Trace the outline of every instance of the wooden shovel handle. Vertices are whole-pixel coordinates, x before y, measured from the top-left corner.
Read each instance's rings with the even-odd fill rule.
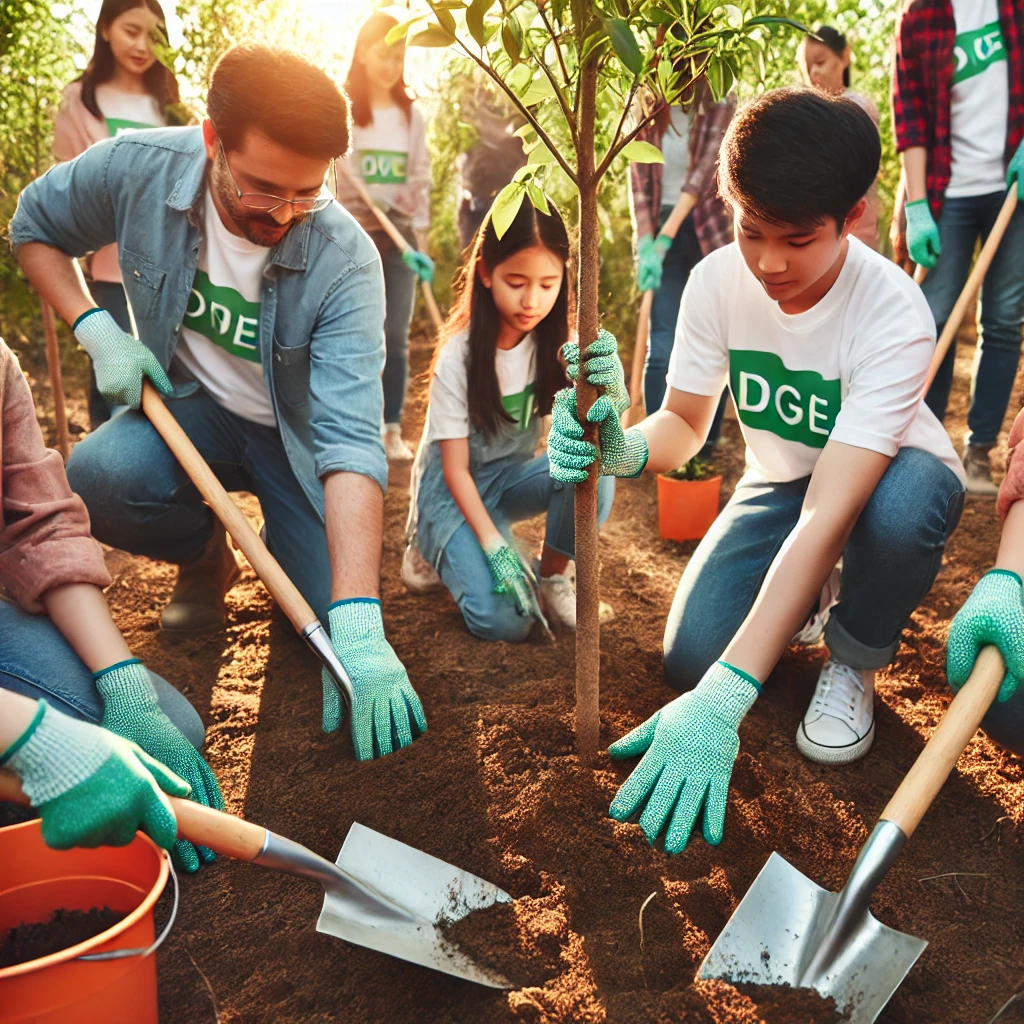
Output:
[[[190,800],[167,796],[177,820],[179,837],[208,847],[218,853],[238,860],[252,861],[262,852],[267,831],[262,827],[220,811],[196,803]],[[26,807],[31,805],[16,775],[5,770],[0,770],[0,800],[12,802]]]
[[[975,733],[998,692],[1005,673],[1003,658],[995,646],[987,646],[980,651],[968,681],[959,691],[920,755],[881,814],[881,819],[893,822],[910,838],[968,744]]]
[[[70,445],[66,406],[66,398],[63,386],[60,355],[53,308],[46,300],[41,299],[41,310],[45,341],[45,352],[54,406],[55,424],[57,447],[65,464],[70,456]]]
[[[143,382],[142,409],[179,463],[250,563],[274,599],[281,607],[300,635],[316,619],[316,615],[229,495],[169,410],[158,392],[147,380]]]

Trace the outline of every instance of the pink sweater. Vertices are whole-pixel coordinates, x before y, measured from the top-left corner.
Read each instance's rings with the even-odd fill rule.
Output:
[[[0,585],[24,610],[35,613],[44,611],[39,597],[55,586],[82,581],[105,588],[110,582],[100,545],[91,537],[89,517],[82,500],[71,491],[59,453],[45,448],[36,417],[31,393],[12,350],[0,338]]]

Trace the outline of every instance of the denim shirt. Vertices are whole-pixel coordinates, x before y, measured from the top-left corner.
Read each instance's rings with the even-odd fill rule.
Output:
[[[259,336],[262,369],[289,462],[311,503],[324,516],[323,476],[340,471],[366,475],[386,488],[387,465],[381,438],[385,297],[380,257],[368,236],[337,202],[294,226],[271,252],[262,282]],[[200,127],[187,127],[129,133],[95,144],[74,160],[59,164],[24,189],[9,230],[13,247],[40,241],[76,258],[116,241],[123,278],[139,337],[169,373],[180,396],[197,387],[180,363],[172,364],[203,241],[201,216],[208,163]]]

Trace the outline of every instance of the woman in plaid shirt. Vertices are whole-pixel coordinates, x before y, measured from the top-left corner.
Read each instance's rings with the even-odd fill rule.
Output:
[[[1006,186],[1015,184],[1024,200],[1024,6],[1019,0],[907,0],[897,26],[893,88],[894,128],[903,167],[903,195],[897,205],[892,233],[895,259],[902,263],[908,256],[931,271],[922,286],[940,332],[969,274],[976,242],[988,236],[1004,199]],[[1024,208],[1019,208],[1011,221],[982,287],[979,342],[963,457],[969,493],[996,495],[988,459],[1005,415],[1019,359],[1024,308]],[[946,409],[955,360],[955,346],[950,349],[927,396],[927,403],[941,419]],[[905,199],[906,227],[904,236],[899,207]]]

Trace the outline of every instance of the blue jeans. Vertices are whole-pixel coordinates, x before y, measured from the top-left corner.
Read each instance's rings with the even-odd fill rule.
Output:
[[[993,704],[982,721],[982,728],[990,738],[1017,754],[1024,754],[1024,687],[1006,702]]]
[[[897,453],[863,510],[844,549],[841,598],[828,620],[824,639],[836,659],[857,669],[878,669],[890,663],[910,615],[929,590],[940,567],[946,541],[960,519],[964,489],[958,477],[934,455],[906,447]],[[810,478],[784,483],[765,483],[744,477],[687,564],[670,610],[664,640],[665,673],[669,684],[680,691],[692,688],[721,655],[748,614],[775,557],[798,521]]]
[[[46,615],[31,615],[9,601],[0,600],[0,689],[5,689],[34,699],[45,698],[52,707],[76,719],[99,723],[102,719],[103,705],[91,673],[51,620]],[[198,750],[202,748],[205,732],[202,720],[187,699],[161,677],[149,671],[161,708],[172,722]]]
[[[109,312],[117,325],[125,332],[131,334],[132,329],[126,294],[122,285],[117,282],[93,281],[89,283],[89,290],[95,303]],[[90,386],[88,404],[91,430],[95,430],[110,418],[112,413],[111,407],[98,389],[94,369],[90,359]]]
[[[183,565],[199,557],[212,535],[215,516],[143,413],[125,409],[76,446],[66,468],[71,487],[83,498],[90,514],[93,535],[102,542],[132,553]],[[202,390],[166,404],[227,491],[248,490],[258,497],[265,520],[267,545],[323,623],[327,621],[330,598],[331,574],[324,522],[308,498],[290,466],[279,431],[241,418],[224,409]]]
[[[996,443],[1009,401],[1019,359],[1024,318],[1024,208],[1018,208],[1011,219],[981,288],[978,345],[965,443],[988,449]],[[922,286],[940,334],[968,277],[977,240],[986,241],[1005,198],[1003,191],[987,195],[946,199],[938,222],[942,254],[935,268],[929,272]],[[951,345],[925,400],[940,421],[944,416],[953,377],[956,343]]]
[[[386,311],[384,327],[386,354],[386,360],[382,378],[384,400],[383,415],[385,424],[400,424],[404,402],[408,375],[408,343],[409,329],[416,296],[418,277],[403,263],[401,251],[387,237],[373,233],[372,237],[380,252],[384,276]]]
[[[520,642],[526,639],[533,625],[533,620],[519,615],[512,594],[494,594],[494,581],[482,548],[468,523],[462,523],[443,550],[438,568],[443,581],[458,605],[471,634],[481,639]],[[541,455],[523,465],[520,472],[511,477],[502,495],[494,521],[497,528],[506,536],[510,536],[509,524],[546,512],[545,545],[570,558],[574,557],[574,486],[557,483],[550,475],[547,455]],[[611,511],[615,487],[614,477],[606,476],[599,479],[598,494],[598,524],[606,523]]]

